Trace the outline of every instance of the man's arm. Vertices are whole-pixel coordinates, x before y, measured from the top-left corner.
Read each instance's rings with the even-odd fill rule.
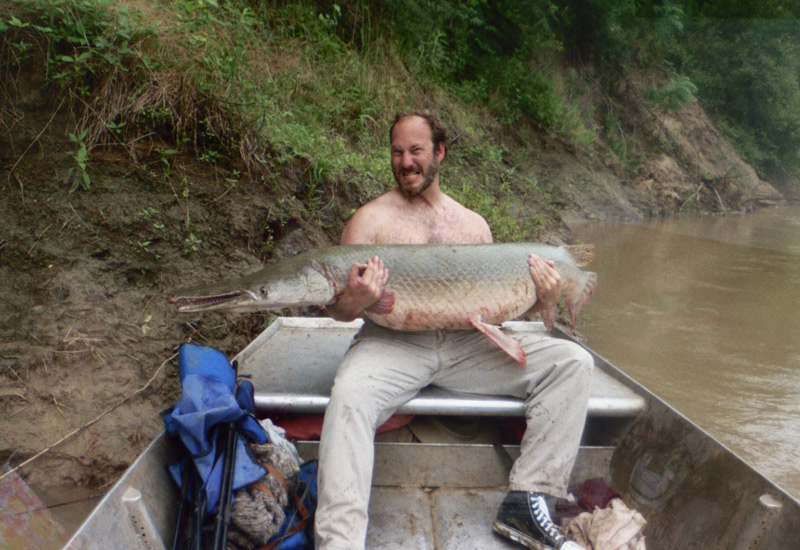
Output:
[[[482,218],[480,218],[483,223],[482,226],[478,225],[478,232],[473,242],[476,244],[482,243],[487,244],[493,243],[493,237],[490,229],[487,222]]]
[[[347,286],[336,302],[326,308],[330,315],[338,321],[351,321],[360,316],[363,311],[375,303],[381,296],[389,275],[388,270],[377,256],[368,260],[366,264],[354,263],[349,273]],[[344,228],[340,241],[340,245],[369,244],[375,244],[374,226],[374,220],[369,219],[374,215],[369,207],[361,207],[354,215]]]
[[[381,226],[381,218],[379,209],[375,208],[374,201],[359,208],[345,226],[340,237],[340,245],[370,244],[377,244],[376,228]]]

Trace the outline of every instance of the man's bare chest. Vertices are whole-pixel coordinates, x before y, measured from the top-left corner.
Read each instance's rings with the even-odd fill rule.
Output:
[[[405,244],[464,243],[474,243],[484,241],[480,233],[465,220],[458,217],[444,215],[434,216],[395,215],[385,221],[376,233],[376,243]]]

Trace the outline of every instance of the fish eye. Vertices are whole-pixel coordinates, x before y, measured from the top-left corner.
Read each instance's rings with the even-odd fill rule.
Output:
[[[259,292],[262,297],[267,297],[268,293],[268,289],[266,287],[262,286],[260,287],[259,288]]]

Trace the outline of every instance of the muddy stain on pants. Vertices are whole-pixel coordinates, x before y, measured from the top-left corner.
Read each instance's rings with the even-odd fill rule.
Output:
[[[521,443],[521,455],[515,462],[509,477],[509,489],[545,492],[556,497],[565,497],[570,474],[577,454],[586,416],[593,359],[587,351],[573,342],[554,337],[543,331],[515,333],[526,353],[528,366],[523,367],[476,330],[448,330],[409,332],[389,330],[367,321],[353,341],[337,373],[324,420],[320,448],[319,498],[315,528],[317,550],[355,550],[364,548],[368,521],[367,516],[374,458],[374,433],[395,411],[428,385],[461,392],[520,397],[525,400],[527,428]]]

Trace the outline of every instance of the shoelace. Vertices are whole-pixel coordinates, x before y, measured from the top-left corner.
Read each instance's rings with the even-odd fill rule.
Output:
[[[562,542],[564,538],[551,520],[546,502],[543,496],[539,495],[529,494],[529,501],[531,509],[539,527],[550,537],[558,543]]]

